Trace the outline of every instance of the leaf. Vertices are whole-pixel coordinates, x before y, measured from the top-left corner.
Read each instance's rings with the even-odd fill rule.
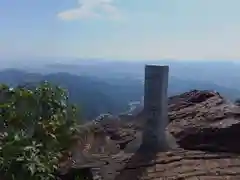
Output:
[[[24,157],[19,157],[15,160],[19,162],[20,162],[24,161]]]
[[[27,146],[23,148],[24,151],[28,151],[34,149],[34,147],[32,146]]]
[[[75,111],[71,110],[71,106],[67,101],[67,94],[59,87],[53,86],[47,82],[43,82],[35,88],[27,89],[27,87],[18,87],[10,90],[8,87],[0,86],[0,92],[4,91],[4,97],[7,103],[0,104],[0,109],[4,109],[2,117],[2,111],[0,112],[0,116],[3,120],[6,132],[1,138],[0,149],[0,164],[6,171],[6,179],[15,179],[38,180],[42,179],[47,180],[55,179],[53,175],[58,166],[59,159],[63,157],[63,153],[69,146],[70,141],[73,129],[76,129]]]
[[[18,134],[15,134],[14,139],[16,141],[20,141],[20,138]]]
[[[30,171],[32,176],[33,175],[34,175],[36,171],[36,168],[34,164],[29,164],[28,168]]]
[[[54,139],[57,139],[56,135],[55,135],[51,133],[48,134]]]

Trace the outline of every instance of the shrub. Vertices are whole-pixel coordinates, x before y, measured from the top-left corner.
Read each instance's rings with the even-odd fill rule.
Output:
[[[22,179],[31,180],[46,180],[55,179],[54,174],[57,170],[59,161],[70,145],[72,135],[77,131],[76,126],[76,108],[68,103],[67,92],[57,86],[51,86],[49,83],[45,82],[30,90],[25,87],[10,88],[5,85],[0,85],[0,130],[1,134],[0,141],[0,174],[7,180],[24,180]]]

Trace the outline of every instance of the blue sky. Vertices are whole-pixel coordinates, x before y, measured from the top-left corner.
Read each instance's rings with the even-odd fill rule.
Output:
[[[193,60],[208,59],[240,59],[240,0],[0,0],[0,56],[9,57],[26,57],[31,56],[97,58],[137,60],[138,59],[189,59]]]

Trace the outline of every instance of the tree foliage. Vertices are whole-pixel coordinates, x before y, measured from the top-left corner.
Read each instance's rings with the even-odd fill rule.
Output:
[[[25,87],[10,88],[5,85],[0,85],[0,131],[1,135],[0,140],[0,172],[3,177],[8,180],[24,180],[22,179],[31,180],[46,180],[55,179],[54,174],[57,170],[59,161],[70,145],[72,135],[77,131],[76,126],[76,108],[68,103],[67,92],[57,86],[51,86],[49,83],[45,82],[39,85],[35,88],[29,89]]]

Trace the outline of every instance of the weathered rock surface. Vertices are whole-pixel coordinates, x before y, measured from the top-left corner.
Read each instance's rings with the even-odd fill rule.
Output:
[[[147,155],[144,155],[140,153],[137,153],[131,157],[126,165],[118,174],[115,178],[115,180],[180,180],[236,180],[240,179],[240,155],[229,154],[225,153],[210,153],[199,151],[191,151],[182,150],[178,151],[172,151],[164,153],[155,153]]]
[[[240,179],[240,146],[237,138],[240,137],[240,107],[226,100],[217,93],[209,91],[199,91],[196,90],[169,98],[169,117],[170,123],[167,128],[167,132],[170,132],[175,138],[181,149],[160,153],[143,154],[137,149],[141,142],[141,135],[144,123],[144,112],[136,116],[132,116],[132,121],[129,117],[126,121],[112,120],[99,121],[96,126],[99,131],[106,136],[113,142],[112,146],[119,145],[119,150],[112,153],[111,148],[105,152],[89,156],[89,162],[74,164],[74,169],[82,169],[91,167],[95,178],[99,180],[135,180],[139,179],[152,180],[163,179],[182,180],[187,179],[192,180],[196,179],[205,180],[226,179],[235,180]],[[106,144],[110,141],[104,141]]]
[[[214,151],[218,152],[222,151],[233,152],[240,152],[240,145],[236,142],[237,137],[240,137],[240,107],[233,104],[229,102],[222,97],[218,93],[207,91],[195,91],[197,90],[182,94],[178,96],[172,97],[169,100],[169,115],[170,123],[168,129],[175,137],[177,139],[177,143],[183,148],[188,149],[192,149]]]

